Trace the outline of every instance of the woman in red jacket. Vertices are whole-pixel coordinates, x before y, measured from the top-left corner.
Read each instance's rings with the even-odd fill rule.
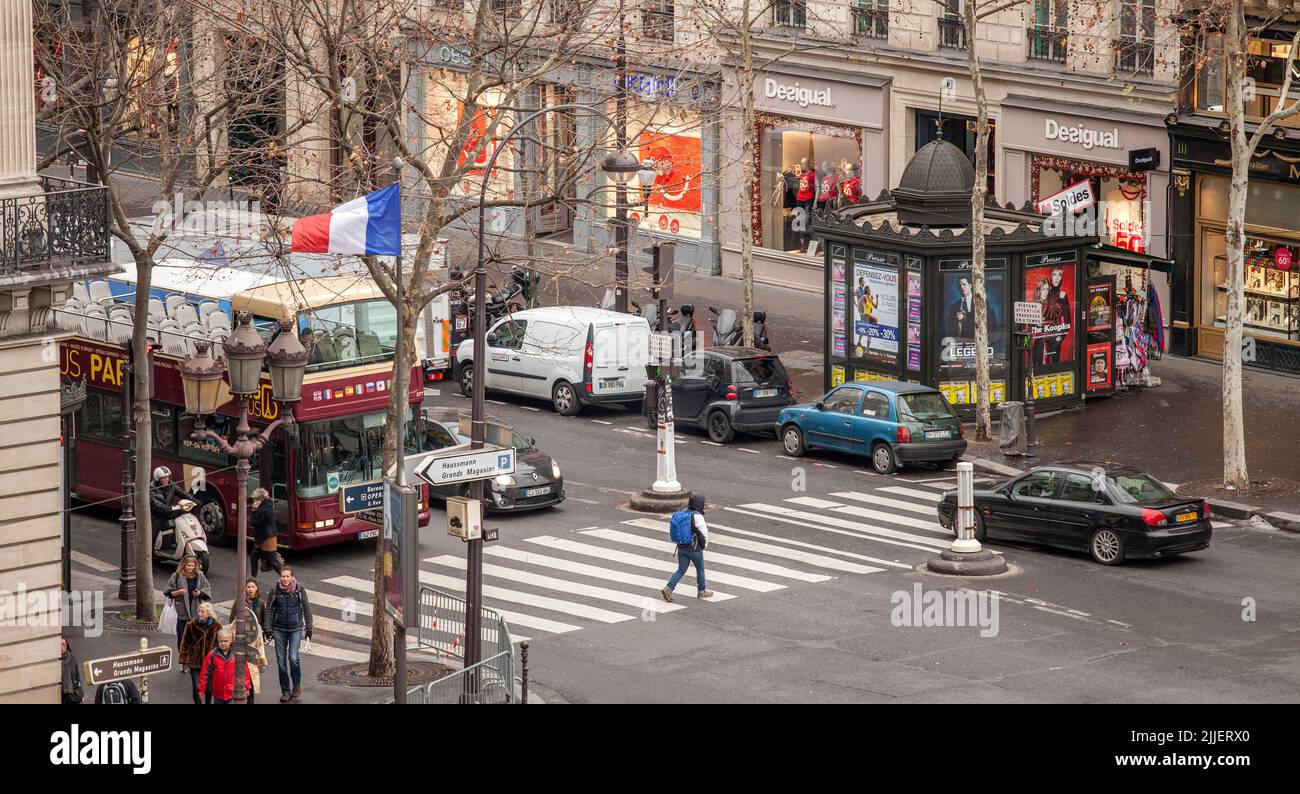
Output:
[[[210,693],[214,704],[231,704],[234,697],[235,682],[236,654],[233,648],[233,632],[228,629],[221,629],[218,634],[217,647],[211,650],[205,659],[200,675],[199,690],[206,695]],[[245,679],[245,692],[252,691],[252,682],[246,661],[243,672]]]

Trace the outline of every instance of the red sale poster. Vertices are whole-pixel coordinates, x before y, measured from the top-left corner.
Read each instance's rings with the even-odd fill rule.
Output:
[[[699,212],[701,208],[701,138],[692,136],[649,132],[643,132],[638,139],[638,156],[643,160],[652,158],[657,174],[650,197],[651,207],[690,212]]]

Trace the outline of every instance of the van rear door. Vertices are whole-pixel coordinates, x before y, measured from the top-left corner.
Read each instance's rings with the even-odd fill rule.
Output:
[[[639,396],[644,392],[649,343],[649,326],[644,318],[630,316],[625,319],[600,321],[594,324],[591,381],[591,394],[596,397],[635,394]]]
[[[426,305],[416,326],[416,346],[417,354],[427,377],[440,379],[448,377],[451,369],[451,333],[450,296],[444,293],[431,301]]]

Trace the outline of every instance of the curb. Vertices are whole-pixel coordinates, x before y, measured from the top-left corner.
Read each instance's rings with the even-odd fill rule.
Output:
[[[1248,520],[1254,516],[1258,516],[1276,528],[1285,531],[1300,533],[1300,514],[1291,513],[1224,500],[1208,499],[1211,515],[1238,520]],[[966,456],[962,459],[971,462],[976,469],[1010,477],[1018,476],[1024,472],[1017,468],[982,458]]]

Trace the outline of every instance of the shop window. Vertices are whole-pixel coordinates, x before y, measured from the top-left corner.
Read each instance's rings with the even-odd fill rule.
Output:
[[[1282,101],[1281,88],[1286,75],[1287,62],[1290,51],[1290,42],[1255,39],[1248,44],[1249,60],[1247,72],[1248,88],[1243,103],[1244,116],[1254,119],[1261,119],[1274,112]],[[1202,45],[1205,53],[1203,62],[1199,65],[1194,84],[1194,107],[1198,110],[1214,113],[1224,113],[1226,97],[1226,73],[1224,69],[1221,33],[1205,36]],[[1300,101],[1300,86],[1293,84],[1286,101],[1293,103]],[[1277,123],[1284,126],[1300,127],[1300,116],[1293,116]]]
[[[889,10],[890,0],[857,0],[857,6],[853,9],[854,33],[859,36],[875,39],[887,39],[889,28]]]
[[[635,182],[629,186],[628,197],[633,206],[628,218],[634,227],[657,234],[698,239],[702,234],[703,176],[702,120],[698,110],[674,106],[668,101],[629,102],[629,150],[642,163],[649,161],[655,174],[647,196]],[[683,79],[649,73],[629,75],[629,94],[665,100],[697,90],[698,86],[686,86]],[[612,200],[605,203],[605,210],[611,219],[616,211]]]
[[[961,149],[974,164],[977,139],[977,127],[975,118],[948,114],[941,115],[929,111],[917,110],[915,120],[915,130],[916,150],[937,139],[941,138]],[[990,119],[988,141],[988,195],[995,195],[995,159],[997,129],[996,122]]]
[[[1036,203],[1081,182],[1088,182],[1096,204],[1083,211],[1095,214],[1098,225],[1106,230],[1104,234],[1098,230],[1106,242],[1117,247],[1137,252],[1145,252],[1147,248],[1146,214],[1148,202],[1147,175],[1142,172],[1132,172],[1120,167],[1054,157],[1035,155],[1031,161],[1031,201]]]
[[[806,0],[774,0],[773,7],[773,25],[777,27],[789,27],[803,29],[806,23]]]
[[[859,132],[849,128],[815,124],[760,114],[756,149],[759,161],[755,176],[759,181],[755,199],[759,206],[753,208],[755,244],[764,248],[792,253],[818,254],[818,245],[810,227],[814,211],[857,203],[861,200],[861,145]]]
[[[644,35],[648,38],[665,41],[672,41],[674,37],[675,12],[674,0],[647,0],[643,16],[644,28]]]
[[[1027,29],[1028,59],[1064,63],[1067,55],[1068,11],[1069,0],[1035,0],[1033,11],[1033,24]]]
[[[1247,237],[1244,265],[1244,283],[1245,299],[1243,320],[1246,332],[1251,335],[1294,340],[1300,339],[1300,275],[1292,258],[1300,255],[1300,247],[1295,242],[1251,235]],[[1226,327],[1228,295],[1228,266],[1226,252],[1226,236],[1221,230],[1202,229],[1202,323],[1222,328]]]
[[[1120,0],[1120,36],[1114,42],[1116,71],[1124,75],[1151,75],[1153,71],[1154,57],[1155,13],[1155,0]]]

